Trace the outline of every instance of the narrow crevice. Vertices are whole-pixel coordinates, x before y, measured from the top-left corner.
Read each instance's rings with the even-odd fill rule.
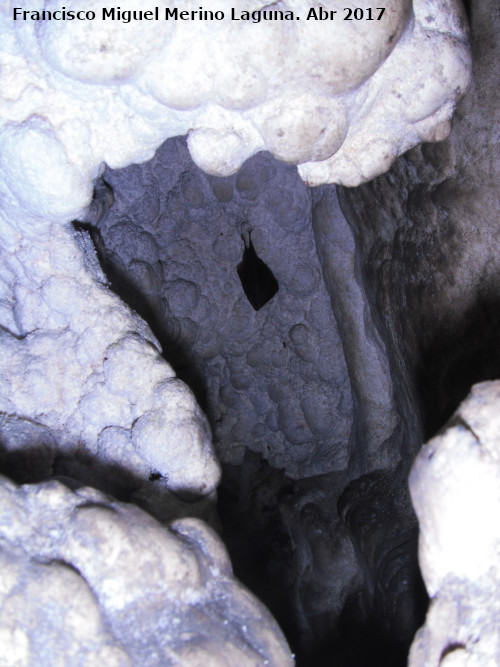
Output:
[[[279,287],[277,280],[271,270],[257,254],[253,245],[251,238],[251,229],[248,235],[248,245],[243,235],[242,236],[245,246],[241,262],[237,266],[237,272],[241,282],[242,287],[248,300],[254,309],[258,311],[272,299],[278,291]]]

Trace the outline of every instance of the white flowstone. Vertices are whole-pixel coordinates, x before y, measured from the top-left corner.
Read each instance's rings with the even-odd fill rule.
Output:
[[[84,449],[97,462],[110,462],[106,448],[115,449],[108,429],[132,434],[133,449],[126,456],[113,460],[146,481],[151,472],[160,473],[165,479],[169,489],[206,495],[218,485],[220,471],[212,450],[210,431],[205,419],[187,387],[175,380],[173,370],[159,355],[159,345],[145,323],[125,306],[102,282],[103,276],[91,271],[68,228],[62,227],[52,236],[42,237],[37,245],[21,241],[13,253],[3,249],[2,258],[12,285],[11,307],[16,330],[2,332],[0,410],[51,429],[61,453]],[[3,430],[4,447],[18,435]]]
[[[500,527],[497,519],[500,515],[500,436],[497,428],[500,402],[500,380],[475,385],[467,399],[462,403],[444,431],[426,444],[416,459],[410,478],[410,491],[420,526],[419,559],[423,577],[431,599],[431,606],[424,626],[416,635],[410,655],[409,667],[493,665],[500,661]]]
[[[249,665],[266,664],[277,667],[291,666],[293,661],[283,636],[267,610],[234,580],[225,548],[216,534],[199,520],[182,519],[165,528],[135,506],[118,503],[90,488],[71,490],[58,481],[17,487],[2,477],[0,481],[0,665],[22,667],[36,664],[42,667],[82,665],[186,665]]]
[[[33,212],[71,217],[90,197],[90,185],[103,160],[113,168],[148,159],[166,137],[188,133],[193,160],[210,174],[227,175],[236,171],[246,158],[260,150],[269,150],[281,160],[300,165],[300,173],[309,184],[333,182],[355,185],[385,171],[397,156],[422,140],[441,140],[447,135],[453,107],[468,85],[470,66],[465,16],[458,1],[387,0],[381,20],[378,9],[364,10],[362,19],[349,18],[340,0],[323,3],[323,11],[336,11],[333,20],[306,20],[314,6],[303,0],[267,7],[265,11],[291,11],[295,20],[241,21],[241,11],[263,9],[265,2],[221,3],[224,20],[164,20],[167,3],[159,2],[159,21],[102,19],[103,2],[67,1],[66,10],[94,10],[95,20],[55,21],[13,20],[14,2],[0,7],[0,29],[2,34],[0,132],[6,185],[21,206],[34,207]],[[32,2],[30,11],[55,11],[57,2]],[[138,7],[130,0],[120,3],[122,14]],[[26,185],[30,185],[30,205],[26,198]]]

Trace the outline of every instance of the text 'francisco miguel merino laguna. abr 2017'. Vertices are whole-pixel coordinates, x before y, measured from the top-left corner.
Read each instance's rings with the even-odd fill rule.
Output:
[[[63,6],[57,10],[28,10],[21,8],[13,8],[12,17],[14,21],[20,20],[47,21],[92,21],[98,18],[104,21],[118,21],[124,23],[129,23],[133,21],[150,21],[169,20],[192,21],[221,21],[225,19],[235,21],[245,21],[256,23],[263,21],[299,21],[302,17],[290,10],[272,10],[238,11],[232,8],[228,14],[221,10],[205,10],[202,6],[195,10],[183,10],[166,7],[162,8],[156,7],[149,10],[121,10],[120,6],[109,8],[103,7],[98,15],[94,10],[71,10]],[[345,8],[341,10],[326,10],[322,6],[310,8],[305,17],[305,21],[346,20],[377,20],[381,20],[385,11],[384,7],[370,8]]]

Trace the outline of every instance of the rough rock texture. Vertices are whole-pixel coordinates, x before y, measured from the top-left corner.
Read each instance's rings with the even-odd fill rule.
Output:
[[[442,139],[449,132],[449,121],[456,102],[467,86],[470,65],[462,9],[456,0],[386,0],[384,17],[350,19],[339,0],[324,3],[324,10],[338,12],[333,21],[306,20],[312,5],[303,0],[268,6],[264,0],[255,0],[251,7],[243,0],[231,4],[237,19],[243,10],[290,11],[301,20],[231,20],[229,6],[223,20],[164,20],[167,2],[159,2],[160,21],[134,20],[125,25],[126,14],[102,19],[103,2],[66,2],[66,9],[95,11],[95,20],[55,21],[13,20],[14,3],[4,2],[1,7],[2,59],[1,162],[5,177],[2,193],[36,217],[41,214],[67,219],[89,200],[91,183],[103,161],[115,168],[150,158],[165,137],[189,133],[189,147],[195,161],[208,172],[223,175],[234,173],[248,157],[265,148],[288,163],[303,164],[302,174],[309,183],[342,182],[354,185],[384,171],[399,154],[421,141]],[[55,0],[31,4],[30,10],[61,9]],[[123,0],[120,11],[138,10],[132,0]]]
[[[362,474],[378,468],[395,467],[401,459],[412,455],[412,449],[420,444],[410,428],[409,414],[398,390],[398,376],[394,374],[383,333],[380,329],[377,311],[372,306],[370,299],[371,294],[364,283],[359,254],[355,240],[355,233],[341,211],[335,189],[329,186],[314,190],[312,224],[316,248],[321,265],[323,276],[341,339],[352,390],[354,415],[352,439],[356,450],[356,473]]]
[[[342,208],[354,231],[365,288],[388,349],[388,355],[409,413],[418,405],[422,407],[413,420],[418,434],[418,419],[424,418],[424,439],[433,435],[452,414],[473,383],[500,376],[500,362],[496,352],[499,321],[498,296],[500,292],[498,264],[498,183],[500,167],[495,148],[500,138],[498,77],[500,73],[500,50],[497,37],[500,26],[497,2],[470,2],[473,60],[473,84],[458,108],[450,138],[439,144],[421,146],[409,152],[385,175],[357,189],[341,189],[339,197]]]
[[[223,528],[223,536],[239,579],[245,582],[269,608],[278,620],[297,656],[297,665],[357,667],[382,664],[388,667],[404,666],[412,637],[424,620],[428,597],[418,571],[417,550],[418,524],[409,499],[405,470],[377,470],[349,483],[345,473],[331,473],[294,481],[272,468],[256,455],[248,453],[242,466],[223,465],[223,480],[219,493],[219,506]]]
[[[344,617],[355,617],[358,624],[364,627],[368,639],[363,646],[357,646],[352,637],[349,649],[356,657],[356,664],[404,664],[410,644],[417,629],[423,621],[427,605],[427,600],[416,557],[418,526],[408,494],[406,474],[401,474],[402,467],[399,471],[376,470],[352,482],[339,499],[338,507],[340,515],[349,532],[363,577],[361,596],[355,588],[344,612]],[[346,621],[340,618],[340,627]]]
[[[326,186],[310,193],[302,184],[295,171],[263,153],[249,160],[235,177],[209,178],[192,163],[183,138],[167,140],[150,163],[104,172],[84,225],[91,233],[112,288],[151,324],[167,356],[181,377],[194,388],[214,431],[216,448],[225,465],[218,506],[224,538],[238,575],[275,614],[304,664],[362,664],[375,655],[387,665],[400,665],[425,611],[426,596],[417,574],[417,524],[407,496],[405,472],[419,445],[387,357],[387,350],[374,318],[358,264],[353,232],[341,212],[334,187]],[[256,312],[247,298],[237,273],[249,235],[260,258],[270,267],[280,286],[276,295]],[[353,639],[358,627],[364,627],[365,641],[360,648]]]
[[[166,136],[189,132],[190,151],[208,172],[233,173],[248,156],[268,146],[282,159],[303,164],[310,182],[341,180],[356,183],[385,168],[399,151],[425,138],[443,138],[453,106],[467,84],[469,67],[464,25],[459,8],[449,1],[431,9],[426,1],[400,3],[391,0],[381,21],[311,21],[275,22],[136,21],[124,26],[126,17],[102,20],[102,3],[93,0],[84,10],[98,13],[95,21],[37,21],[32,14],[14,21],[12,2],[0,7],[1,35],[0,172],[2,266],[0,280],[2,350],[0,412],[50,430],[54,437],[44,465],[49,471],[54,450],[76,453],[97,465],[108,460],[142,479],[160,473],[170,491],[209,494],[217,484],[218,473],[204,420],[190,394],[158,356],[158,346],[147,327],[110,295],[84,232],[75,235],[65,226],[90,200],[93,179],[102,171],[103,162],[115,167],[147,159]],[[329,414],[331,401],[341,405],[343,397],[319,394],[316,406],[307,397],[291,411],[304,417],[291,426],[290,405],[282,405],[277,421],[253,435],[261,438],[265,430],[288,426],[287,438],[298,447],[310,440],[308,429],[322,440],[335,428]],[[303,262],[290,279],[304,297],[317,278]],[[286,352],[256,347],[254,365],[286,364]],[[405,61],[427,53],[417,77],[401,76]],[[306,330],[297,328],[292,341],[308,365],[311,352],[305,342]],[[339,152],[340,170],[325,161],[344,141],[344,149],[357,159],[346,161]],[[2,436],[3,447],[12,450],[18,437],[9,426]],[[184,195],[196,209],[198,193],[184,182]],[[53,2],[39,2],[30,11],[61,9]],[[151,278],[140,262],[133,269],[146,281]],[[310,8],[302,2],[289,5],[298,14]],[[306,161],[320,159],[321,176]],[[231,378],[238,383],[239,369],[235,364]],[[82,9],[77,2],[67,4],[67,9]],[[335,413],[348,414],[349,407],[344,405]],[[343,418],[338,429],[344,434],[347,427]],[[293,322],[280,326],[290,333]],[[242,193],[252,199],[242,180]],[[198,297],[192,288],[187,302]],[[306,445],[302,459],[312,454]],[[169,63],[182,63],[183,72]],[[120,9],[133,8],[128,1]],[[185,297],[181,282],[179,298]]]
[[[497,519],[500,514],[500,442],[499,431],[500,381],[476,384],[465,402],[461,404],[444,431],[425,445],[416,460],[410,478],[411,495],[420,523],[419,560],[423,576],[432,601],[425,625],[418,633],[413,643],[409,663],[410,667],[452,667],[494,666],[500,662],[500,531]]]
[[[353,186],[386,169],[398,154],[421,141],[445,138],[454,106],[468,83],[470,63],[462,11],[455,0],[388,0],[384,21],[275,22],[133,21],[12,21],[13,2],[1,4],[0,103],[1,386],[0,463],[18,479],[40,479],[55,472],[70,474],[135,499],[163,518],[172,514],[171,492],[187,497],[212,494],[220,477],[207,424],[191,393],[160,356],[160,345],[147,326],[110,292],[85,229],[68,226],[87,206],[104,162],[115,168],[148,159],[166,137],[188,133],[188,148],[196,162],[211,174],[232,175],[248,157],[267,148],[281,160],[300,165],[300,174],[308,184],[339,182]],[[388,563],[388,609],[394,616],[407,567],[397,527],[405,513],[393,512],[394,525],[364,537],[345,513],[353,543],[335,513],[342,486],[377,463],[392,470],[420,437],[415,384],[411,375],[418,343],[406,354],[393,349],[399,323],[387,311],[403,312],[404,300],[389,303],[352,258],[353,236],[344,221],[339,232],[330,231],[325,190],[315,200],[314,231],[307,230],[309,194],[289,168],[283,188],[294,187],[289,198],[270,198],[253,212],[264,219],[254,235],[246,222],[258,225],[246,203],[264,192],[259,164],[272,164],[266,155],[249,162],[233,180],[238,209],[225,181],[185,177],[160,160],[160,177],[175,184],[171,202],[158,202],[153,189],[136,198],[135,186],[128,194],[141,227],[168,209],[177,225],[200,237],[214,239],[204,225],[204,204],[231,201],[229,212],[245,213],[207,260],[242,262],[243,237],[274,272],[281,289],[263,311],[251,311],[237,282],[230,286],[233,335],[223,337],[223,385],[232,389],[217,405],[239,403],[237,420],[221,420],[237,461],[248,444],[238,415],[245,413],[241,368],[235,362],[242,350],[268,394],[262,404],[257,394],[247,404],[251,422],[270,417],[252,436],[254,450],[266,454],[266,437],[282,428],[297,457],[293,475],[314,474],[325,464],[331,472],[320,480],[313,478],[275,507],[292,546],[293,609],[300,632],[321,642],[336,629],[336,617],[360,619],[356,599],[349,612],[349,590],[370,591],[359,575],[365,560],[371,576]],[[197,579],[196,545],[184,550],[193,533],[208,535],[199,524],[181,523],[188,532],[177,542],[161,532],[165,552],[157,553],[152,520],[136,509],[111,509],[95,491],[79,491],[83,507],[71,492],[55,484],[28,488],[4,487],[5,568],[9,609],[0,630],[14,662],[32,663],[31,651],[51,665],[79,654],[82,643],[90,661],[113,664],[129,658],[137,664],[210,664],[219,649],[214,643],[217,613],[230,619],[223,656],[229,664],[265,662],[253,640],[232,643],[232,637],[254,632],[244,609],[233,617],[217,587],[218,575],[201,559],[210,575],[198,596],[179,583],[184,572]],[[171,339],[188,341],[204,367],[213,363],[211,339],[198,334],[192,314],[203,318],[210,301],[181,271],[199,271],[198,279],[214,301],[220,295],[186,246],[179,242],[180,262],[161,255],[151,237],[120,219],[116,235],[131,234],[140,254],[127,258],[127,267],[152,296],[166,275],[170,304],[179,307]],[[157,582],[171,581],[180,620],[192,635],[181,635],[158,610]],[[341,241],[333,256],[351,270],[343,284],[352,300],[335,294],[335,282],[343,275],[325,250],[315,258],[314,243],[330,247]],[[140,539],[141,583],[137,586],[137,562],[112,570],[115,546],[123,544],[129,558]],[[16,628],[11,623],[27,600],[39,598],[52,613],[30,612]],[[81,623],[78,610],[58,624],[68,603],[68,590],[90,610]],[[278,349],[245,338],[257,321]],[[382,538],[385,532],[397,541],[396,580]],[[274,465],[287,465],[280,436],[271,436]],[[48,579],[63,593],[64,606],[44,599]],[[273,246],[264,235],[275,212],[282,221]],[[114,195],[104,184],[95,205],[105,213]],[[367,234],[358,263],[380,242],[376,234]],[[251,603],[256,612],[255,637],[272,621]],[[148,559],[173,554],[159,575]],[[297,330],[298,298],[311,306]],[[34,0],[33,9],[60,10],[54,1]],[[47,504],[29,503],[40,489],[49,489]],[[300,399],[284,400],[279,389],[290,384]],[[307,13],[307,3],[291,1],[284,9]],[[376,276],[386,278],[386,255],[376,267]],[[278,303],[287,307],[274,319],[265,316]],[[330,446],[337,437],[349,441],[349,450]],[[331,337],[332,316],[346,323]],[[85,9],[100,12],[103,3],[90,0]],[[322,340],[310,345],[312,324]],[[327,348],[323,359],[315,358],[315,346]],[[176,242],[183,230],[166,226]],[[73,531],[72,523],[82,525],[84,538]],[[407,283],[396,275],[398,295]],[[275,372],[279,387],[267,387]],[[298,247],[283,240],[290,232]],[[124,0],[121,10],[137,9]],[[249,7],[238,0],[236,13]],[[299,250],[308,262],[295,262]],[[361,363],[353,352],[361,344]],[[337,352],[346,347],[346,363]],[[208,611],[196,604],[208,599]],[[274,261],[283,248],[287,258]],[[446,201],[446,186],[437,193]],[[77,0],[66,8],[82,8]]]
[[[282,634],[266,609],[234,580],[230,563],[223,545],[214,532],[197,519],[178,520],[165,528],[136,507],[119,503],[88,487],[71,489],[59,481],[17,487],[2,477],[0,483],[0,634],[2,650],[1,664],[7,666],[101,665],[194,666],[274,665],[278,667],[294,664]]]
[[[167,140],[150,162],[116,171],[106,170],[88,215],[104,268],[114,290],[151,324],[168,360],[181,378],[193,388],[210,421],[217,453],[224,462],[241,464],[246,449],[261,453],[273,466],[296,478],[353,467],[360,457],[353,435],[353,408],[350,382],[335,319],[322,276],[311,225],[311,194],[293,169],[262,153],[249,160],[235,177],[209,178],[191,161],[184,139]],[[257,312],[245,294],[237,272],[249,234],[257,255],[272,271],[279,285],[278,293]],[[258,286],[258,274],[247,279]]]
[[[100,270],[88,234],[53,227],[53,235],[39,236],[35,245],[19,235],[17,248],[2,248],[2,282],[5,296],[3,304],[0,405],[5,417],[1,422],[0,449],[13,452],[27,429],[51,430],[40,454],[46,472],[71,472],[64,461],[71,460],[73,468],[88,468],[117,467],[122,473],[146,482],[151,474],[161,476],[164,484],[170,491],[206,495],[212,492],[219,480],[219,468],[213,453],[208,425],[192,394],[160,356],[159,345],[146,324],[111,293]],[[41,478],[39,464],[34,458],[23,471],[24,481]],[[75,242],[75,233],[81,246]]]
[[[223,529],[222,535],[234,565],[236,576],[247,584],[272,612],[279,622],[297,656],[297,665],[345,665],[345,647],[339,645],[338,623],[348,597],[361,591],[363,584],[361,568],[357,561],[351,539],[336,510],[338,498],[347,483],[345,473],[332,473],[295,481],[286,477],[283,472],[272,468],[259,456],[248,452],[242,466],[223,465],[223,479],[219,492],[219,508]],[[371,636],[364,645],[371,650],[378,641]],[[349,629],[357,623],[357,618],[347,622]]]

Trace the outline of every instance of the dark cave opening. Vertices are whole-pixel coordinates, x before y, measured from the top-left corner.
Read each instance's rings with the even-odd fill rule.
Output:
[[[463,313],[459,321],[452,327],[444,327],[422,345],[421,361],[417,370],[417,384],[422,401],[424,418],[425,439],[433,437],[446,422],[451,418],[457,407],[466,397],[471,386],[479,382],[497,379],[500,374],[500,359],[496,349],[497,342],[500,331],[500,299],[495,293],[480,298],[468,309]]]
[[[237,266],[237,272],[241,282],[244,291],[250,303],[255,311],[259,310],[273,298],[279,289],[278,283],[270,268],[261,259],[256,252],[251,239],[251,229],[249,232],[248,245],[242,234],[242,236],[245,246],[241,262]]]

